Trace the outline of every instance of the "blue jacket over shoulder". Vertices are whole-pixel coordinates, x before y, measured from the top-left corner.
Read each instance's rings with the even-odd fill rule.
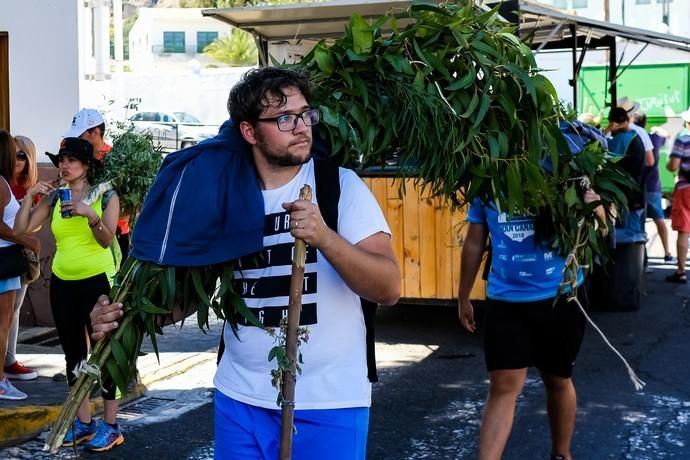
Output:
[[[175,266],[201,266],[225,262],[261,250],[263,245],[264,202],[253,164],[249,145],[245,142],[237,128],[228,120],[220,128],[218,135],[189,148],[171,154],[166,157],[146,198],[132,235],[132,249],[129,255],[140,260]]]

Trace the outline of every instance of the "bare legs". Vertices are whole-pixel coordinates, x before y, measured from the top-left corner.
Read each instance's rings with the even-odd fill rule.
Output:
[[[658,235],[659,235],[664,251],[664,256],[670,256],[671,254],[669,249],[668,236],[668,230],[664,219],[653,219],[656,226]]]
[[[488,396],[482,419],[480,434],[479,455],[479,460],[497,460],[501,458],[508,438],[511,432],[515,409],[515,402],[523,387],[527,373],[527,368],[512,370],[496,370],[489,373],[490,383]]]
[[[690,233],[678,231],[677,240],[676,247],[677,245],[677,258],[678,262],[677,269],[677,273],[681,274],[685,273],[685,266],[687,258],[688,244],[688,238],[690,235]]]
[[[479,460],[496,460],[500,459],[511,431],[514,417],[516,400],[524,385],[527,373],[527,368],[511,370],[498,370],[490,372],[490,382],[489,393],[483,415],[480,433]],[[571,460],[570,445],[574,430],[576,410],[576,393],[571,379],[558,377],[546,373],[542,373],[547,399],[547,411],[550,425],[553,453],[564,456],[567,460]]]
[[[14,290],[0,294],[0,357],[3,363],[7,352],[9,331],[13,318],[13,313],[16,291]],[[0,380],[4,380],[4,369],[0,368]]]

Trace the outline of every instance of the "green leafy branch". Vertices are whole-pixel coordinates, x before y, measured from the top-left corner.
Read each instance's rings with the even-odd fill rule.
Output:
[[[276,368],[271,370],[271,385],[278,390],[278,394],[276,402],[279,407],[283,400],[282,389],[286,374],[291,372],[291,363],[286,350],[287,328],[287,317],[280,319],[279,328],[267,328],[266,331],[274,340],[275,345],[270,350],[268,356],[268,362],[276,360]],[[297,346],[308,342],[310,331],[307,327],[299,327],[297,331]],[[302,371],[300,364],[304,364],[301,351],[298,351],[297,361],[295,365],[296,372],[300,375]]]

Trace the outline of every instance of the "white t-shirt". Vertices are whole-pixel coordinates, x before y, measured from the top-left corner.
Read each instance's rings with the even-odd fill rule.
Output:
[[[329,409],[371,406],[371,385],[367,378],[365,326],[359,297],[347,287],[335,270],[322,254],[313,248],[308,248],[302,302],[301,325],[309,327],[309,342],[298,347],[303,356],[302,373],[297,376],[295,401],[297,409]],[[265,209],[264,249],[261,256],[243,258],[241,269],[235,273],[236,288],[264,325],[277,327],[282,314],[287,315],[294,238],[289,233],[289,214],[281,207],[282,203],[296,200],[303,185],[308,184],[315,190],[313,160],[302,167],[294,179],[280,188],[263,191]],[[226,327],[224,338],[226,347],[214,380],[217,389],[231,398],[255,406],[276,409],[277,390],[271,385],[271,370],[277,366],[275,360],[268,362],[268,353],[275,344],[267,332],[257,327],[240,325],[236,337],[230,327]],[[341,192],[338,208],[338,233],[352,245],[379,232],[391,233],[376,199],[354,171],[340,168],[339,173]]]
[[[638,135],[641,139],[646,152],[647,151],[653,150],[653,144],[649,135],[644,128],[641,127],[632,122],[629,125],[630,129],[634,130]]]

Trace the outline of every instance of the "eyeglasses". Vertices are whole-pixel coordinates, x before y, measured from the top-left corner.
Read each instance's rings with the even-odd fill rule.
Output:
[[[27,155],[25,152],[19,151],[21,152],[17,152],[16,157],[17,161],[18,160],[26,161],[27,159]]]
[[[306,126],[313,126],[319,123],[320,119],[320,110],[316,108],[310,108],[299,114],[284,114],[277,117],[265,118],[260,118],[256,121],[275,121],[279,130],[284,132],[296,129],[299,118],[303,121]]]

